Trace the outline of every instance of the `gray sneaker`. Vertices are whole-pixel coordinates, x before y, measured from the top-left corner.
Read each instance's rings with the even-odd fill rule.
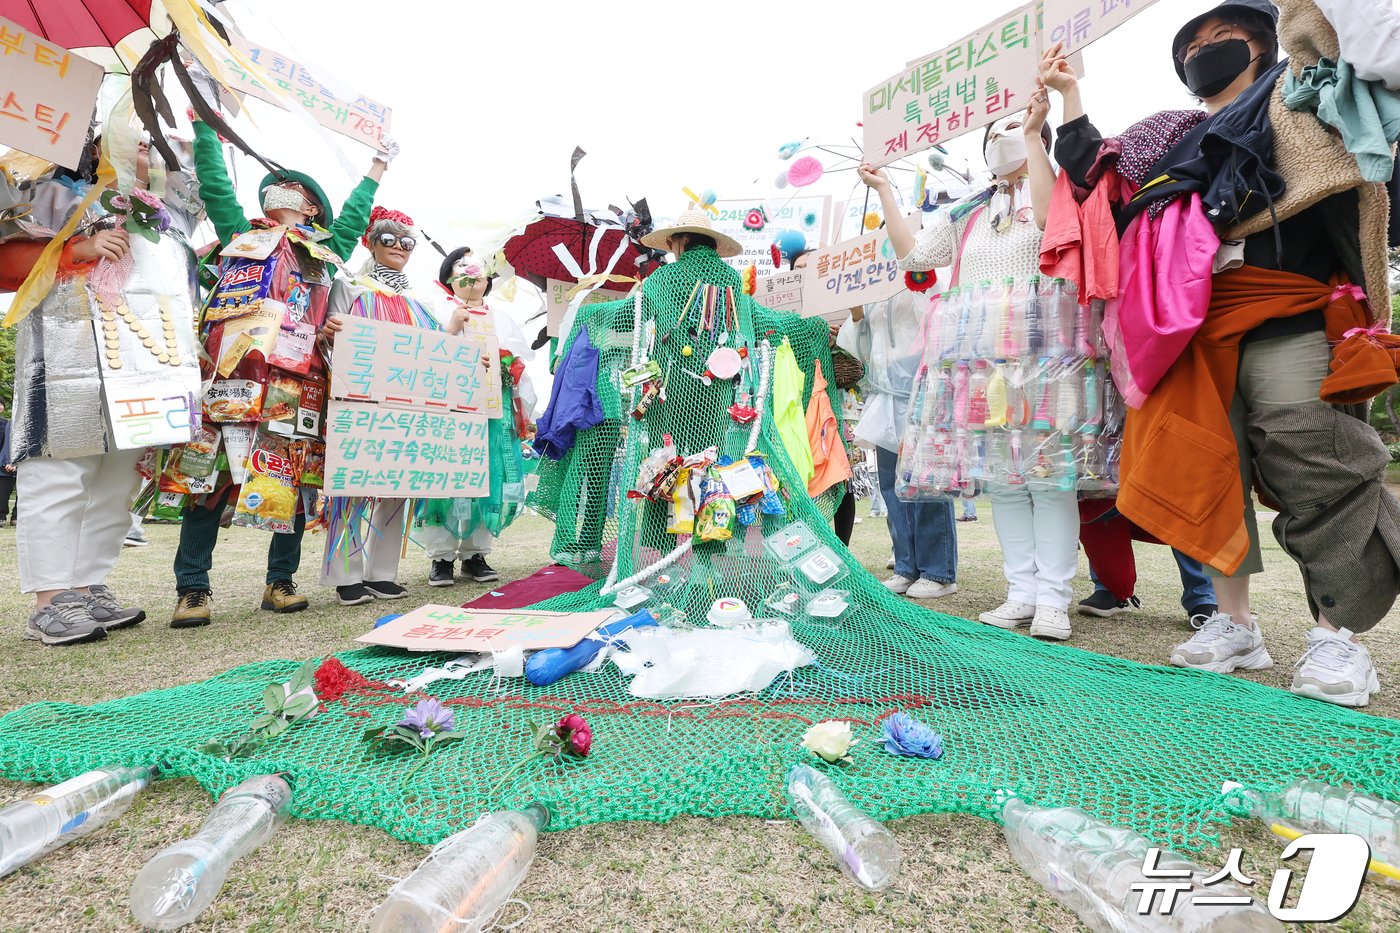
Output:
[[[89,587],[88,608],[94,620],[108,631],[132,626],[144,621],[146,614],[143,609],[123,607],[112,590],[104,585],[94,585]]]
[[[49,646],[69,644],[106,638],[106,629],[94,619],[88,608],[88,597],[75,591],[64,591],[53,598],[50,605],[34,612],[30,617],[24,637],[29,640],[38,640]]]

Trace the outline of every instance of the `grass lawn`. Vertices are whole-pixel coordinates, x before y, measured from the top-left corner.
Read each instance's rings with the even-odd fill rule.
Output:
[[[531,910],[522,930],[780,929],[785,930],[1074,930],[1079,922],[1017,868],[996,826],[971,817],[939,814],[890,823],[904,850],[904,868],[895,886],[875,896],[846,883],[824,850],[794,823],[739,818],[597,825],[545,836],[530,874],[516,894]],[[89,703],[200,680],[239,664],[270,658],[301,658],[344,650],[385,607],[340,608],[313,581],[322,539],[309,537],[303,575],[312,609],[286,618],[259,611],[267,536],[245,528],[226,530],[215,558],[215,624],[203,629],[176,631],[166,625],[174,600],[171,564],[178,532],[173,526],[149,526],[150,547],[125,551],[112,583],[123,596],[148,608],[148,622],[92,645],[53,650],[19,640],[29,606],[12,582],[0,597],[10,645],[0,664],[0,710],[40,700]],[[393,881],[408,874],[428,850],[395,840],[376,829],[331,822],[293,822],[235,868],[220,898],[190,931],[360,930]],[[190,779],[158,782],[120,821],[0,881],[0,931],[138,930],[126,907],[130,884],[142,865],[160,848],[197,830],[210,805],[209,796]],[[1174,562],[1165,547],[1138,547],[1142,610],[1114,621],[1075,617],[1075,646],[1152,664],[1165,663],[1172,646],[1188,635]],[[1268,572],[1256,581],[1255,602],[1276,667],[1244,676],[1286,690],[1310,620],[1295,566],[1266,534]],[[960,593],[936,603],[941,611],[973,618],[1004,598],[999,551],[985,501],[979,523],[960,524]],[[531,517],[512,528],[490,560],[508,581],[546,564],[550,525]],[[1366,639],[1386,688],[1367,711],[1380,716],[1400,715],[1400,629],[1396,612]],[[1335,930],[1400,930],[1400,888],[1379,889],[1367,884],[1358,907]],[[1235,824],[1225,844],[1245,847],[1245,872],[1266,890],[1283,845],[1254,825]],[[432,600],[462,602],[487,590],[478,584],[433,591],[426,586],[427,560],[413,553],[399,574],[413,595],[398,608]],[[863,502],[852,548],[867,568],[883,578],[889,547],[884,520],[868,518]],[[15,567],[14,530],[0,530],[0,565]],[[33,787],[0,781],[6,798],[33,791]],[[1087,567],[1082,566],[1077,598],[1088,594]],[[1224,862],[1223,851],[1200,859],[1214,869]]]

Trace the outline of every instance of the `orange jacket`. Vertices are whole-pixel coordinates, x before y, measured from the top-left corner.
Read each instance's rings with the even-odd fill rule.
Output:
[[[1249,548],[1237,449],[1229,421],[1229,410],[1236,386],[1241,337],[1265,321],[1324,308],[1329,338],[1337,341],[1346,330],[1367,323],[1366,310],[1351,291],[1291,273],[1244,266],[1213,276],[1210,310],[1198,332],[1139,409],[1130,409],[1125,423],[1118,510],[1150,534],[1227,574],[1239,568]]]

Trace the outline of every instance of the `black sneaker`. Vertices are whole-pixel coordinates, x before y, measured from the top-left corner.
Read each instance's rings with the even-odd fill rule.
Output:
[[[405,598],[408,594],[408,589],[392,581],[365,581],[362,585],[363,589],[373,598],[383,600],[394,600]]]
[[[1126,600],[1120,600],[1107,590],[1097,590],[1089,597],[1079,602],[1076,609],[1079,614],[1108,618],[1129,612],[1131,607],[1135,608],[1140,604],[1136,597]]]
[[[486,561],[483,555],[478,554],[464,560],[462,564],[463,574],[477,582],[490,582],[499,580],[499,575]]]
[[[342,605],[349,606],[365,604],[373,601],[374,597],[363,584],[352,584],[336,587],[337,600]]]
[[[455,585],[453,560],[433,560],[431,566],[427,581],[431,587],[449,587]]]
[[[1217,614],[1219,610],[1218,605],[1214,604],[1202,604],[1187,611],[1188,623],[1194,624],[1198,618],[1203,620]]]

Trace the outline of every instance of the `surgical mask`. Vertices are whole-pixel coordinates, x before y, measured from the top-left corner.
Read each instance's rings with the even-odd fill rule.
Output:
[[[1198,53],[1183,65],[1186,86],[1196,96],[1205,100],[1222,92],[1246,70],[1252,61],[1248,42],[1242,39],[1233,38],[1221,43],[1202,47]]]
[[[1027,149],[1024,135],[1018,130],[1012,130],[1005,135],[995,136],[988,140],[984,150],[984,156],[988,169],[995,175],[1000,176],[1009,173],[1027,160]]]

